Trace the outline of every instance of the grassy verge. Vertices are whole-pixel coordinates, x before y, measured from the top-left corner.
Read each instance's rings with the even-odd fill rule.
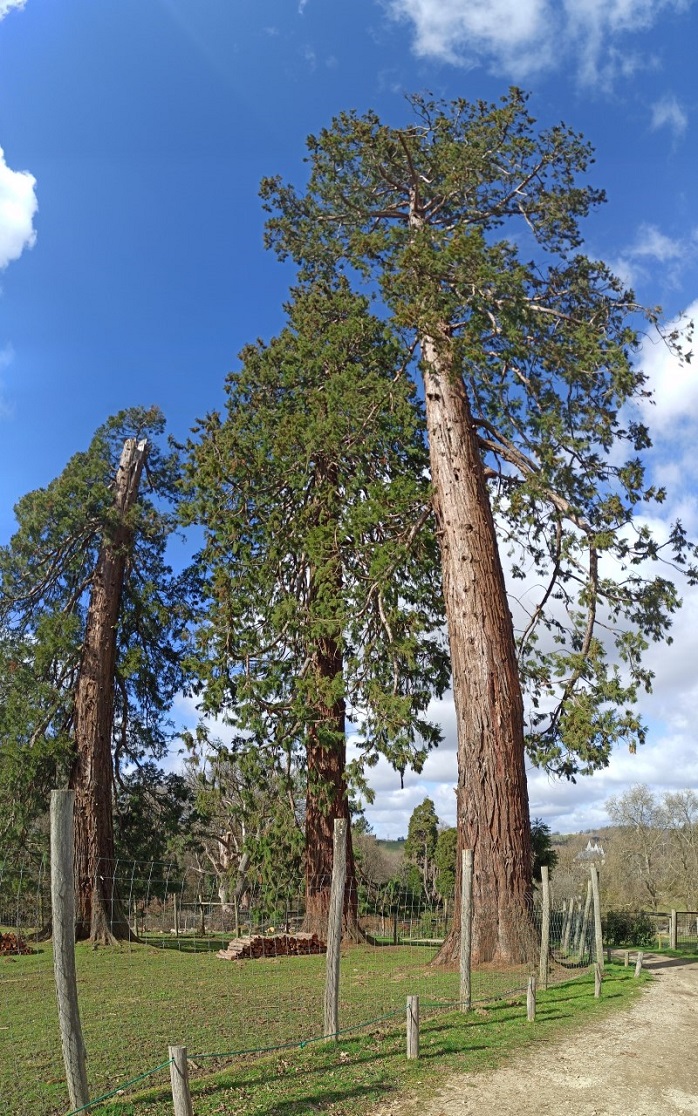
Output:
[[[228,1067],[212,1072],[199,1062],[193,1067],[191,1087],[196,1116],[313,1116],[366,1116],[382,1103],[393,1100],[411,1101],[417,1112],[420,1099],[432,1095],[450,1073],[479,1071],[493,1068],[522,1047],[558,1040],[567,1031],[606,1015],[609,1011],[629,1005],[648,978],[646,973],[638,981],[622,965],[608,965],[600,1001],[593,998],[593,979],[589,975],[539,994],[536,1023],[528,1025],[522,1000],[496,1003],[467,1014],[436,1015],[422,1022],[420,1060],[406,1061],[404,1030],[373,1029],[359,1036],[346,1036],[336,1044],[317,1044],[302,1050],[282,1051],[255,1061],[240,1059]],[[125,1102],[111,1102],[96,1110],[103,1116],[171,1116],[171,1096],[167,1087],[144,1091]]]
[[[601,1002],[593,999],[593,983],[588,976],[540,994],[537,1023],[529,1026],[520,1000],[504,1000],[464,1015],[426,1014],[421,1033],[422,1056],[417,1063],[405,1061],[404,1010],[406,994],[420,993],[422,1006],[457,995],[457,974],[430,969],[423,951],[389,950],[350,950],[343,960],[342,1020],[351,1023],[394,1013],[393,1018],[341,1037],[337,1044],[313,1043],[300,1048],[300,1041],[321,1032],[319,1015],[325,958],[315,957],[224,964],[209,953],[193,954],[144,948],[94,951],[78,946],[79,995],[89,1061],[90,1095],[96,1097],[166,1060],[168,1043],[185,1043],[193,1059],[192,1086],[196,1116],[233,1113],[237,1116],[363,1116],[380,1102],[405,1091],[432,1091],[447,1072],[489,1067],[523,1044],[558,1037],[563,1029],[628,1002],[640,985],[622,965],[609,965]],[[0,971],[0,1034],[10,1055],[0,1069],[0,1116],[53,1116],[66,1111],[66,1094],[57,1025],[49,947],[34,956],[3,961]],[[91,1110],[105,1116],[172,1116],[167,1069],[124,1096]],[[262,1056],[206,1057],[206,1052],[223,1052],[284,1043],[289,1047]],[[490,973],[481,993],[505,995],[513,973]]]

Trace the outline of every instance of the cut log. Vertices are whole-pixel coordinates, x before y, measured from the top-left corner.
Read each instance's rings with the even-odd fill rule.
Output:
[[[316,934],[299,933],[294,935],[287,934],[250,936],[233,939],[226,948],[217,952],[218,959],[237,960],[289,956],[299,956],[326,953],[326,945]]]
[[[0,954],[11,955],[30,955],[35,952],[23,939],[12,932],[9,932],[4,934],[0,933]]]

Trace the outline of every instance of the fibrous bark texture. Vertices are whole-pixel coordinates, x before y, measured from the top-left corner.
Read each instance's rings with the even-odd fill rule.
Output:
[[[117,621],[126,567],[134,543],[129,514],[136,501],[147,450],[146,440],[126,439],[115,481],[114,528],[104,535],[91,586],[82,658],[75,697],[74,729],[76,753],[69,786],[76,791],[75,816],[76,938],[104,944],[132,936],[121,904],[115,875],[112,800],[113,764],[111,747],[113,720]]]
[[[438,960],[448,962],[458,960],[461,849],[474,850],[472,962],[520,960],[529,949],[530,833],[523,739],[523,709],[511,620],[490,502],[467,394],[460,373],[451,367],[448,340],[422,339],[426,410],[435,510],[440,536],[442,575],[452,663],[453,688],[458,734],[458,866],[454,926],[441,951]]]

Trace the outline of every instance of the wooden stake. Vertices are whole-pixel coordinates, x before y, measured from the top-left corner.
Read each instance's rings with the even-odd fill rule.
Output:
[[[583,952],[586,947],[587,934],[592,905],[592,882],[590,878],[587,884],[587,893],[582,921],[582,925],[580,934],[579,957],[581,963]]]
[[[598,871],[595,864],[591,864],[590,869],[594,914],[595,942],[595,962],[600,965],[602,972],[604,966],[603,943],[600,906],[599,883]]]
[[[644,953],[642,952],[638,952],[635,966],[634,975],[636,978],[640,976],[642,970]]]
[[[62,1047],[71,1109],[80,1109],[89,1103],[86,1066],[86,1052],[80,1022],[75,963],[75,899],[73,867],[73,817],[75,794],[74,790],[55,790],[51,792],[50,811],[51,881],[52,907],[53,959]]]
[[[333,864],[328,922],[325,994],[324,999],[324,1037],[336,1037],[339,1028],[339,997],[340,953],[346,872],[347,836],[347,819],[334,819],[334,830]]]
[[[460,1010],[467,1013],[471,1007],[471,964],[472,930],[473,863],[473,850],[465,848],[462,852],[461,922],[461,928],[459,962],[460,974]]]
[[[171,1060],[170,1069],[174,1116],[193,1116],[193,1108],[189,1085],[186,1046],[168,1046],[168,1052]]]
[[[419,996],[408,996],[407,1001],[406,1026],[407,1048],[407,1059],[415,1059],[419,1057]]]
[[[677,942],[678,938],[677,931],[677,913],[675,909],[672,908],[670,918],[670,949],[677,950]]]
[[[548,986],[548,970],[550,927],[550,901],[549,868],[545,864],[541,869],[542,883],[542,912],[539,975],[541,987],[546,991]]]
[[[597,962],[594,967],[595,982],[594,993],[595,998],[599,998],[601,994],[602,981],[603,977],[603,967],[602,963]]]
[[[527,997],[527,1018],[528,1022],[534,1022],[536,1014],[536,979],[535,974],[531,973],[528,980]]]

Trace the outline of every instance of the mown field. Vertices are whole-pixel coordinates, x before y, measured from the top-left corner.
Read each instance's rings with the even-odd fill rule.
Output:
[[[479,1066],[524,1041],[537,1040],[574,1020],[623,1001],[639,987],[627,971],[612,965],[601,1002],[595,1001],[588,976],[550,990],[541,999],[538,1020],[529,1026],[517,997],[526,983],[525,969],[474,973],[473,989],[477,1009],[468,1015],[446,1014],[457,996],[458,974],[430,966],[433,951],[406,946],[375,948],[360,946],[343,950],[340,1025],[349,1028],[364,1024],[361,1031],[342,1034],[338,1043],[313,1042],[321,1033],[325,956],[270,959],[236,963],[217,960],[212,948],[220,943],[194,940],[179,943],[94,950],[77,946],[78,983],[91,1097],[99,1096],[166,1062],[168,1044],[186,1044],[191,1061],[195,1116],[233,1112],[238,1116],[301,1116],[305,1113],[361,1114],[392,1091],[431,1081],[453,1067]],[[45,944],[32,956],[0,959],[0,1037],[5,1055],[0,1061],[0,1113],[4,1116],[56,1116],[68,1111],[59,1039],[50,946]],[[166,1068],[95,1110],[111,1116],[170,1116],[171,1105]],[[420,994],[423,1009],[422,1056],[418,1063],[407,1063],[404,1056],[404,1014],[406,995]],[[249,1052],[281,1047],[252,1057]]]

